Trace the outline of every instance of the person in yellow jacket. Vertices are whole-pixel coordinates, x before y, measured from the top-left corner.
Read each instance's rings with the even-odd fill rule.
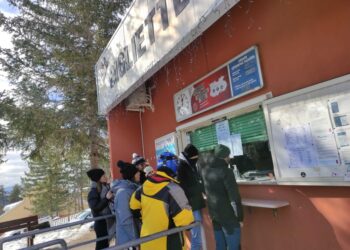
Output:
[[[160,161],[158,164],[157,170],[153,175],[149,176],[142,186],[135,191],[132,196],[130,202],[130,207],[134,214],[140,214],[142,219],[142,224],[140,236],[142,237],[166,230],[176,227],[188,225],[194,222],[193,213],[183,190],[174,178],[176,175],[178,163],[177,162],[177,158],[173,153],[165,152],[160,157]],[[184,244],[183,233],[166,236],[146,243],[141,245],[141,250],[180,250],[184,248]]]

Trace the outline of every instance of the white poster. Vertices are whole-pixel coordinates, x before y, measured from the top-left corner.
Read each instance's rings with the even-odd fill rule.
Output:
[[[338,144],[339,148],[346,147],[350,146],[350,128],[345,128],[347,129],[336,129],[335,131]]]
[[[330,124],[329,119],[320,119],[312,121],[310,125],[313,137],[313,140],[315,144],[314,146],[316,150],[318,157],[318,166],[336,166],[340,164],[340,161],[338,152],[334,135]]]
[[[232,145],[233,153],[234,156],[238,156],[243,155],[243,149],[242,145],[241,134],[231,134],[231,141]]]
[[[289,127],[284,130],[285,134],[285,147],[288,153],[289,157],[289,168],[304,168],[315,167],[317,164],[317,156],[313,144],[312,136],[308,124],[303,126],[295,127]]]
[[[231,153],[230,156],[232,158],[234,156],[233,153],[234,152],[231,141],[229,126],[228,120],[224,120],[224,121],[217,122],[215,125],[218,144],[221,144],[226,146],[230,148]]]

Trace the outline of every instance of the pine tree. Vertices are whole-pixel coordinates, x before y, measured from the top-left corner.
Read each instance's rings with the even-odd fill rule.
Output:
[[[7,97],[5,91],[1,92],[0,93],[0,164],[3,163],[3,158],[9,146],[8,141],[8,133],[7,126],[5,122],[6,118],[6,112],[12,104],[12,102],[11,98]]]
[[[2,214],[4,206],[7,204],[7,198],[5,190],[3,185],[0,185],[0,215]]]
[[[18,201],[21,200],[21,196],[22,190],[20,185],[19,184],[15,184],[12,189],[12,190],[9,195],[8,200],[9,198],[9,203],[13,203]]]
[[[39,215],[57,215],[60,211],[66,207],[69,196],[69,186],[67,182],[68,174],[62,163],[61,157],[56,154],[56,149],[52,147],[45,149],[44,157],[39,157],[29,161],[29,171],[23,179],[22,178],[24,195],[30,199],[33,206],[33,212]]]
[[[13,35],[14,49],[1,49],[1,62],[16,89],[14,93],[15,100],[18,104],[17,109],[13,110],[9,125],[17,144],[21,145],[23,149],[28,150],[33,154],[40,153],[41,148],[46,146],[43,140],[48,136],[64,136],[63,145],[67,149],[74,148],[75,143],[84,144],[89,158],[91,167],[97,167],[99,160],[104,160],[108,158],[106,138],[102,136],[106,130],[105,118],[99,118],[97,114],[96,91],[94,72],[94,65],[120,21],[119,14],[123,12],[130,1],[97,0],[78,0],[74,1],[66,0],[35,1],[23,0],[9,0],[9,3],[17,7],[20,13],[17,17],[9,18],[2,18],[4,28]]]
[[[12,93],[14,105],[9,108],[7,114],[8,139],[13,145],[22,150],[29,161],[30,172],[24,179],[24,192],[32,198],[37,211],[41,213],[47,212],[52,214],[62,207],[67,198],[63,193],[74,194],[74,189],[81,189],[86,183],[85,169],[107,165],[108,159],[108,148],[105,119],[97,116],[96,89],[94,71],[94,66],[103,50],[117,27],[126,8],[130,4],[130,0],[121,1],[109,0],[50,0],[46,1],[24,0],[7,0],[18,9],[19,13],[16,17],[5,17],[0,14],[0,23],[4,29],[13,35],[13,49],[0,49],[0,63],[9,76],[10,83],[15,87]],[[74,187],[73,183],[80,183]]]

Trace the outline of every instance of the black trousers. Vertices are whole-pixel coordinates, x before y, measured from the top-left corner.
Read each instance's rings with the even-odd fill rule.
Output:
[[[103,236],[108,236],[108,233],[106,220],[102,219],[104,220],[95,221],[94,228],[96,234],[96,238],[105,237]],[[99,241],[98,242],[97,240],[95,250],[99,250],[101,249],[108,248],[109,246],[109,240],[107,239]]]

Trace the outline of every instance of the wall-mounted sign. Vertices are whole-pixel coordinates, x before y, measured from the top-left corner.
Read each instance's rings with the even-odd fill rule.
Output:
[[[263,87],[263,82],[257,48],[258,47],[255,46],[245,51],[217,69],[178,92],[174,96],[174,103],[177,121],[181,121],[226,102],[257,90]]]
[[[170,133],[155,140],[156,158],[157,162],[162,153],[166,152],[170,152],[176,155],[178,154],[177,152],[177,148],[176,133]]]
[[[96,80],[98,97],[99,114],[105,114],[112,108],[133,92],[137,88],[181,51],[204,31],[236,4],[240,0],[155,0],[151,1],[143,0],[135,0],[99,59],[95,67]]]

